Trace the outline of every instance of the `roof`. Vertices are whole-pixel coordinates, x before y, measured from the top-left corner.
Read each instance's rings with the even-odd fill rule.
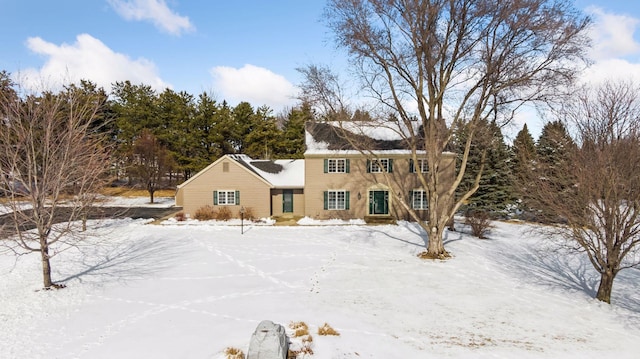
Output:
[[[345,122],[339,124],[323,122],[308,122],[305,128],[305,135],[306,149],[305,154],[325,154],[329,153],[350,154],[359,154],[363,150],[379,153],[390,154],[394,153],[403,154],[409,153],[411,149],[407,139],[411,136],[406,136],[390,126],[385,127],[364,123]]]
[[[269,183],[275,188],[304,188],[305,168],[305,163],[303,159],[261,160],[255,160],[244,154],[231,154],[226,156],[240,164]]]

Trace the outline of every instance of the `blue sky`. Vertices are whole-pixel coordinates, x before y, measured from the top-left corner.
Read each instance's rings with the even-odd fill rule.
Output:
[[[292,99],[301,78],[295,69],[310,63],[326,64],[333,67],[343,67],[346,63],[344,53],[333,46],[330,35],[321,20],[325,0],[213,0],[209,1],[165,0],[0,0],[0,70],[8,70],[24,87],[52,86],[64,82],[89,79],[109,90],[112,82],[125,80],[150,85],[160,91],[167,87],[196,95],[204,91],[212,93],[219,101],[226,100],[232,105],[244,99],[255,106],[266,104],[277,111],[296,102]],[[584,74],[585,78],[602,78],[614,76],[636,77],[640,80],[640,2],[623,0],[576,0],[576,6],[594,17],[594,66]]]

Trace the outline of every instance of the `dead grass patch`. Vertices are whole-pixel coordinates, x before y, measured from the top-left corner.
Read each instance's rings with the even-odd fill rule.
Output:
[[[322,336],[338,336],[341,334],[338,332],[327,323],[324,323],[323,325],[318,328],[318,334]]]
[[[106,187],[100,190],[100,194],[107,196],[135,197],[149,197],[149,192],[145,189],[138,189],[126,187]],[[154,197],[175,197],[175,189],[161,189],[154,192]]]
[[[294,338],[288,354],[288,358],[293,359],[300,358],[304,358],[309,355],[313,355],[314,353],[312,349],[313,341],[313,337],[309,334],[309,330],[308,325],[304,322],[291,322],[288,327],[293,331],[292,338]]]
[[[229,347],[225,349],[225,351],[226,359],[245,359],[245,355],[242,350],[233,347]]]

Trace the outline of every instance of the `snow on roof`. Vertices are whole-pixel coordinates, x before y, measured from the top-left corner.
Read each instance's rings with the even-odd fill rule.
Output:
[[[305,133],[306,149],[305,154],[360,154],[361,150],[365,150],[381,154],[405,154],[410,153],[410,148],[406,141],[407,136],[401,135],[399,130],[393,128],[390,125],[382,126],[372,123],[353,123],[341,122],[343,123],[308,123],[305,129]]]
[[[255,160],[244,154],[227,155],[277,188],[303,188],[305,175],[305,163],[303,159],[262,160]]]

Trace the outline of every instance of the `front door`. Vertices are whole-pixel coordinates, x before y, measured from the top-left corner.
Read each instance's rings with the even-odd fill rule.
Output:
[[[389,215],[389,210],[388,205],[389,195],[388,191],[382,190],[375,190],[369,192],[369,215]]]
[[[293,190],[285,190],[287,189],[283,190],[283,213],[293,213]]]

